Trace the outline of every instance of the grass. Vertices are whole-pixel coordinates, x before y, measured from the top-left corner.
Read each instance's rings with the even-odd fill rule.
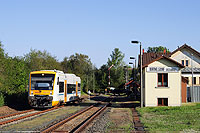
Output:
[[[182,106],[178,107],[153,107],[137,108],[137,110],[140,114],[142,123],[144,124],[145,130],[150,131],[193,131],[200,131],[200,103],[195,103],[197,104],[192,103],[194,104],[186,104]]]

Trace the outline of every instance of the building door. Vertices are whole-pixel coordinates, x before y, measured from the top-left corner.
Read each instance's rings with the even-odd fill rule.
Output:
[[[168,98],[158,98],[158,106],[168,106]]]

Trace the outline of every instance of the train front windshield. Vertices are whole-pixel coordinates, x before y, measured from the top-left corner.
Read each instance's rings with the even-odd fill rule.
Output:
[[[31,90],[53,90],[53,87],[55,76],[54,74],[32,74],[31,77]]]

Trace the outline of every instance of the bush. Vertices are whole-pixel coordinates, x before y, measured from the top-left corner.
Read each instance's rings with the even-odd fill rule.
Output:
[[[3,94],[0,93],[0,107],[4,105],[4,98]]]

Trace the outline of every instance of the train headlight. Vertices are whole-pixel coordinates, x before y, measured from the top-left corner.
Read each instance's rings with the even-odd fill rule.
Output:
[[[52,95],[52,91],[50,91],[50,95]]]
[[[33,91],[31,91],[31,95],[33,95]]]

